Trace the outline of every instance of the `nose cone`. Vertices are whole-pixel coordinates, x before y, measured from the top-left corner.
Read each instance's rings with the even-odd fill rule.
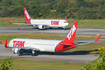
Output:
[[[69,25],[68,21],[64,21],[64,23],[67,27],[68,23]]]
[[[68,21],[67,23],[67,27],[69,25]]]
[[[70,24],[68,22],[63,24],[65,24],[65,26],[67,26]]]

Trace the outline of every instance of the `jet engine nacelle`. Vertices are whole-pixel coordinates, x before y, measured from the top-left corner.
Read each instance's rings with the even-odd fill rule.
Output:
[[[39,25],[38,28],[40,29],[44,29],[46,27],[43,25]]]
[[[13,54],[22,54],[26,51],[24,49],[20,49],[16,48],[11,50],[15,53]]]
[[[20,49],[16,48],[11,50],[15,53],[13,54],[19,54]]]

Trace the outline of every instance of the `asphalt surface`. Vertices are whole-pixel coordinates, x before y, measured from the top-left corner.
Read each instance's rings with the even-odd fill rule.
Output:
[[[63,28],[59,28],[47,29],[47,28],[43,30],[39,30],[38,28],[30,27],[13,27],[10,26],[6,27],[0,27],[0,33],[37,33],[50,34],[61,34],[66,35],[70,29],[71,28],[67,28],[64,30]],[[76,34],[79,35],[94,35],[101,34],[105,36],[105,29],[84,29],[78,28]]]

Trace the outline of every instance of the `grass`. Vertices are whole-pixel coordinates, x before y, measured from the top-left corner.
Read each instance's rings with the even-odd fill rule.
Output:
[[[26,60],[28,61],[24,60],[13,60],[13,69],[16,70],[81,70],[81,67],[82,69],[84,65],[82,64],[74,64],[70,63],[56,62],[49,62],[35,61],[30,61]],[[2,59],[0,59],[0,62],[2,62]]]
[[[78,27],[79,28],[91,28],[94,29],[92,28],[99,29],[105,29],[105,23],[104,25],[105,21],[105,20],[101,19],[101,20],[96,19],[98,20],[80,20],[68,19],[69,25],[68,24],[67,28],[70,28],[74,22],[74,21],[78,21],[79,22]],[[26,25],[17,25],[9,24],[7,20],[7,18],[11,21],[14,22],[21,21],[25,21],[25,18],[21,18],[17,17],[19,18],[14,17],[3,17],[5,18],[0,17],[0,26],[28,26]]]
[[[78,22],[78,28],[85,28],[98,29],[105,29],[105,23],[104,25],[105,22]],[[69,28],[71,27],[73,23],[68,23],[70,24],[66,27]]]
[[[86,28],[99,29],[105,29],[105,20],[77,20],[78,21],[78,28]],[[68,20],[69,24],[67,27],[71,27],[74,21],[77,21],[72,19],[70,19]]]

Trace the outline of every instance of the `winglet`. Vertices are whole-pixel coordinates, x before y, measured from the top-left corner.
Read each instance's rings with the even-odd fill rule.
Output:
[[[10,20],[7,18],[8,22],[11,24]]]
[[[6,38],[5,46],[7,49],[7,40]]]
[[[65,15],[65,19],[67,22],[67,17]]]
[[[95,43],[96,41],[97,43],[102,35],[101,33],[100,36],[96,39]]]

